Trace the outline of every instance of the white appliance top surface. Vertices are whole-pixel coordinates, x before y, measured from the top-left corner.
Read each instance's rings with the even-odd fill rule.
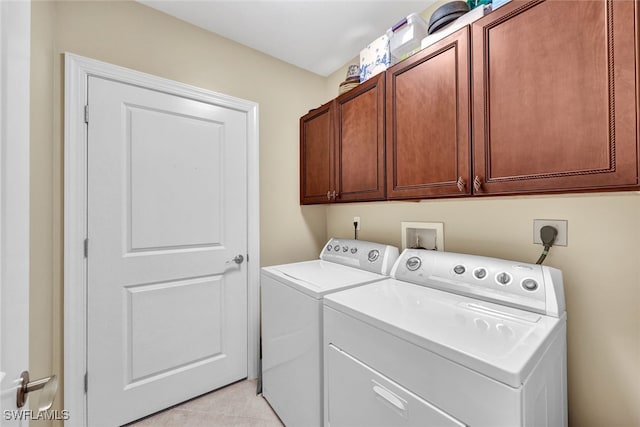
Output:
[[[322,260],[312,260],[303,262],[267,267],[262,268],[263,273],[275,278],[315,298],[319,298],[329,293],[343,289],[384,279],[387,277],[382,275]]]
[[[493,303],[393,279],[386,280],[332,294],[325,297],[324,304],[370,324],[460,364],[513,387],[520,387],[535,365],[551,339],[566,320],[565,314],[558,318]]]

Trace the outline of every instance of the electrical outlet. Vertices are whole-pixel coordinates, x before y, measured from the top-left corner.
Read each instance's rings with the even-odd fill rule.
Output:
[[[359,231],[361,227],[361,221],[359,216],[354,216],[353,221],[354,223],[358,223],[357,224],[356,230]]]
[[[556,239],[553,246],[568,246],[568,220],[556,220],[534,219],[533,224],[533,244],[542,244],[540,233],[541,228],[548,225],[555,227],[558,232]]]

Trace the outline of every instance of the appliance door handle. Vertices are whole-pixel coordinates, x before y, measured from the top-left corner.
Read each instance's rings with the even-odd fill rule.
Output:
[[[374,383],[373,392],[391,404],[398,409],[402,411],[406,410],[404,403],[400,398],[390,391],[383,387],[379,385]]]

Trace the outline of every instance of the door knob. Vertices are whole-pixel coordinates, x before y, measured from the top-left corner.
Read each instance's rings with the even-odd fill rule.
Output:
[[[239,265],[240,264],[242,264],[244,260],[244,256],[241,254],[239,254],[233,258],[232,261]]]
[[[18,408],[24,407],[29,393],[38,390],[42,390],[39,401],[38,408],[39,411],[47,411],[52,405],[57,391],[58,383],[57,376],[54,375],[33,381],[30,380],[28,371],[23,371],[20,377],[21,379],[21,384],[17,390],[17,398],[16,403]]]

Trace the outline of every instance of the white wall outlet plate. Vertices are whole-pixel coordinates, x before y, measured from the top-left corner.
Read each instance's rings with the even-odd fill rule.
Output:
[[[553,246],[568,246],[568,220],[557,220],[537,219],[533,219],[533,244],[542,244],[540,233],[540,229],[547,225],[552,226],[556,228],[558,232],[556,239]]]
[[[354,216],[353,221],[355,223],[357,223],[356,231],[359,231],[361,227],[361,221],[359,216]]]
[[[422,248],[432,250],[444,251],[444,224],[439,222],[401,222],[402,250],[408,248]]]

